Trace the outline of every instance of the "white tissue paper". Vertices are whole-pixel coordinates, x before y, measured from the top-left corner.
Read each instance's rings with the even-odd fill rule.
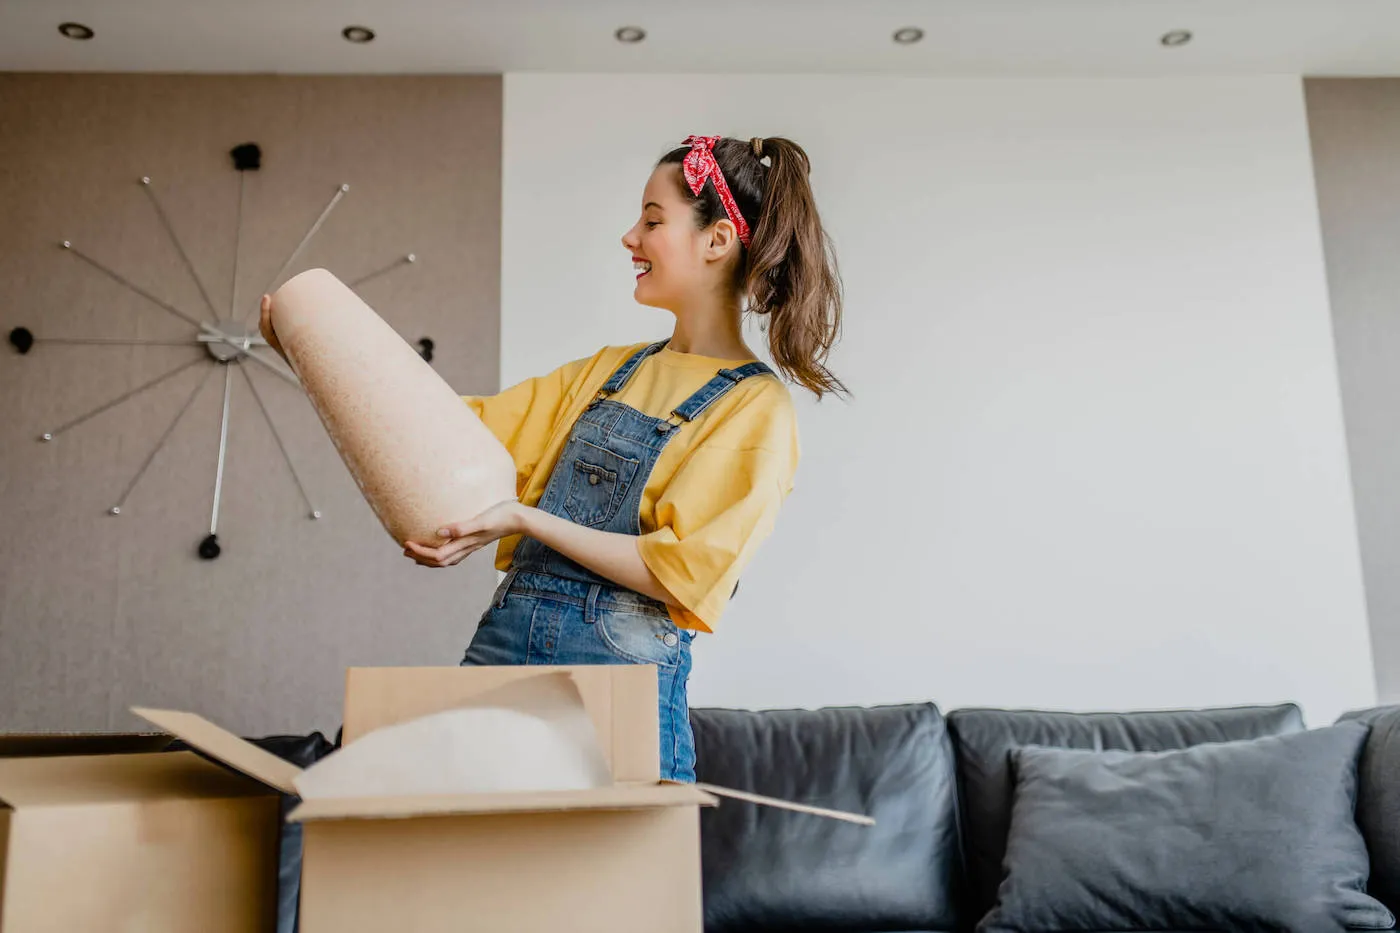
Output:
[[[469,705],[372,731],[302,772],[293,781],[303,799],[577,790],[612,786],[612,777],[592,722],[571,676],[565,672],[523,678],[478,696]]]

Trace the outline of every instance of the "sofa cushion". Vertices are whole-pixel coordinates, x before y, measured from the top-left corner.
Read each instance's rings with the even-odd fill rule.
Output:
[[[1044,930],[1095,931],[1108,927],[1156,931],[1174,926],[1260,930],[1386,930],[1395,926],[1391,912],[1365,892],[1369,866],[1366,847],[1354,818],[1358,764],[1369,730],[1364,724],[1350,722],[1307,732],[1161,752],[1092,751],[1023,747],[1011,753],[1016,780],[1006,865],[997,905],[978,928],[979,933],[1037,933]]]
[[[992,909],[1001,880],[1013,795],[1013,780],[1009,758],[1010,750],[1023,745],[1087,749],[1116,749],[1128,751],[1167,751],[1204,743],[1253,738],[1302,730],[1304,720],[1295,704],[1275,706],[1185,711],[1163,711],[1124,713],[1073,713],[978,709],[967,709],[950,712],[947,721],[957,758],[964,850],[968,875],[968,914],[978,918]]]
[[[1400,913],[1400,705],[1349,713],[1343,720],[1354,719],[1370,724],[1371,732],[1361,758],[1358,793],[1357,819],[1367,843],[1371,858],[1370,892],[1395,912]]]
[[[862,709],[754,712],[702,709],[693,710],[699,781],[813,805],[867,814],[878,822],[871,828],[727,799],[701,813],[705,930],[709,933],[866,933],[873,930],[940,930],[961,928],[953,896],[958,883],[955,775],[951,748],[942,716],[932,703]]]

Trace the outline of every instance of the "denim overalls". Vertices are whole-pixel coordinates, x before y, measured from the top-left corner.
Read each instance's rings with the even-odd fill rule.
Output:
[[[670,781],[694,782],[695,751],[686,696],[693,633],[673,625],[665,604],[609,582],[535,540],[526,538],[518,545],[512,563],[465,654],[462,665],[543,665],[652,664],[658,667],[661,777]],[[536,507],[584,526],[615,533],[640,535],[640,500],[658,458],[672,437],[745,378],[773,373],[764,363],[750,363],[736,370],[722,369],[666,419],[657,419],[610,399],[624,387],[645,359],[665,347],[664,341],[638,351],[613,374],[577,420]]]

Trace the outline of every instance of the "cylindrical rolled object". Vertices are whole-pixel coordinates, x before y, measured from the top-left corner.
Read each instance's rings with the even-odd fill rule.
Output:
[[[414,349],[348,287],[322,268],[300,273],[281,287],[273,297],[271,322],[277,338],[335,446],[369,505],[394,540],[434,546],[443,542],[436,532],[445,524],[474,518],[495,504],[516,496],[513,458],[464,401]]]

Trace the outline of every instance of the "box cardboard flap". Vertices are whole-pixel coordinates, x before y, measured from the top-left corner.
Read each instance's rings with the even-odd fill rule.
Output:
[[[875,825],[875,820],[868,816],[842,811],[812,806],[704,783],[695,785],[698,789],[718,797],[737,800],[750,803],[862,825],[871,826]]]
[[[57,756],[0,759],[0,799],[15,809],[146,802],[158,800],[232,799],[268,795],[268,789],[190,752]]]
[[[0,733],[0,758],[68,756],[85,755],[126,754],[162,751],[171,743],[171,736],[165,733]]]
[[[715,805],[716,798],[692,785],[654,783],[616,786],[588,790],[523,793],[504,793],[361,798],[326,798],[304,801],[289,814],[288,819],[296,822],[339,819],[394,819],[436,816],[505,814],[649,809],[696,805]]]
[[[296,795],[294,780],[301,769],[192,713],[176,711],[132,708],[132,712],[226,765],[270,787],[291,795]]]
[[[573,679],[594,724],[595,731],[616,783],[654,783],[660,779],[659,733],[656,667],[648,665],[598,665],[594,666],[507,666],[350,668],[347,673],[342,742],[347,746],[375,729],[470,704],[476,698],[516,680],[567,672]]]

